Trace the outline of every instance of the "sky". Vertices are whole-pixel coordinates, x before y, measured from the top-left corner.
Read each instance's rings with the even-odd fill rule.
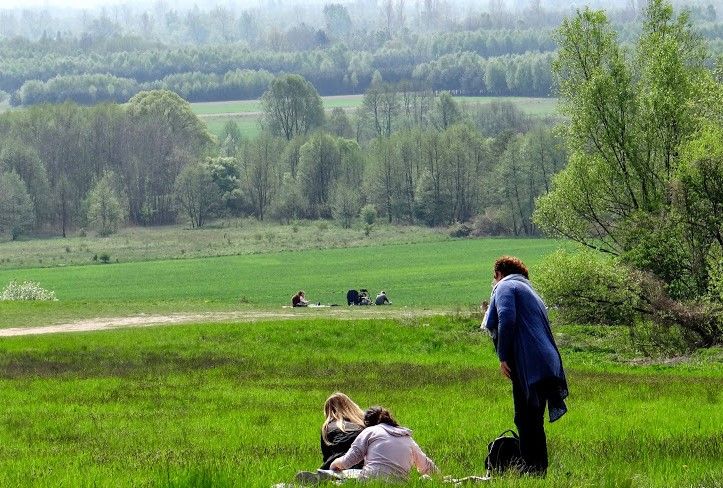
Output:
[[[143,3],[147,5],[153,5],[156,0],[149,0],[145,1],[137,0],[0,0],[0,9],[6,8],[39,7],[62,7],[80,9],[102,6],[115,5],[126,3],[135,4]],[[209,2],[202,0],[194,0],[202,8],[204,4],[209,3],[217,4],[220,3],[228,3],[228,0],[213,0]],[[256,4],[258,1],[246,0],[231,0],[238,5],[251,4]],[[166,4],[173,6],[175,2],[171,0],[166,0]]]
[[[96,6],[115,4],[119,3],[118,0],[0,0],[0,8],[33,7],[42,7],[46,6],[51,7],[70,7],[79,9],[88,8]]]

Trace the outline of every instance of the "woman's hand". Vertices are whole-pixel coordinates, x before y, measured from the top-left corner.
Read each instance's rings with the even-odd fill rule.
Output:
[[[480,326],[480,330],[484,332],[486,329],[485,317],[489,306],[489,302],[485,301],[483,301],[480,306],[480,310],[483,318],[481,323]]]
[[[500,369],[503,375],[509,379],[511,379],[511,369],[505,360],[500,363]]]
[[[334,460],[330,466],[330,468],[332,471],[339,472],[343,470],[341,464],[337,458],[336,460]]]

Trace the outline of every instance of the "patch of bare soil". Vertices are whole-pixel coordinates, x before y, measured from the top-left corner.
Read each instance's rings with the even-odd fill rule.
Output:
[[[100,318],[90,319],[64,324],[30,327],[20,327],[0,329],[0,337],[7,337],[62,333],[100,331],[124,328],[131,328],[192,323],[214,323],[231,321],[238,322],[251,322],[267,320],[286,320],[298,318],[321,317],[331,317],[341,319],[390,318],[409,319],[443,314],[439,310],[371,308],[367,309],[339,307],[332,308],[288,309],[281,311],[254,311],[218,312],[159,315],[140,315],[124,317]]]

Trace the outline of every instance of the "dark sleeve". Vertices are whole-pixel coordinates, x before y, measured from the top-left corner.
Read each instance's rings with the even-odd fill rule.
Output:
[[[516,301],[514,284],[508,283],[501,283],[496,290],[495,301],[497,316],[498,327],[497,348],[497,353],[500,361],[510,361],[512,354],[512,347],[516,324]]]
[[[320,433],[320,448],[322,455],[322,456],[323,461],[327,461],[326,460],[330,454],[329,449],[329,447],[324,440],[323,436],[323,432],[321,435]]]
[[[343,432],[337,428],[330,428],[327,435],[330,444],[326,444],[321,438],[321,447],[323,458],[323,463],[320,469],[329,469],[332,462],[336,459],[346,454],[353,442],[363,429],[357,426],[349,426],[348,423],[345,427],[347,431]],[[361,469],[362,465],[353,467]]]

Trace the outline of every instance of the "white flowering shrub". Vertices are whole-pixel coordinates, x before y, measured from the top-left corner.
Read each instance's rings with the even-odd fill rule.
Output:
[[[0,294],[0,301],[56,301],[55,292],[42,288],[38,283],[30,281],[26,281],[22,283],[18,283],[17,281],[11,281]]]

